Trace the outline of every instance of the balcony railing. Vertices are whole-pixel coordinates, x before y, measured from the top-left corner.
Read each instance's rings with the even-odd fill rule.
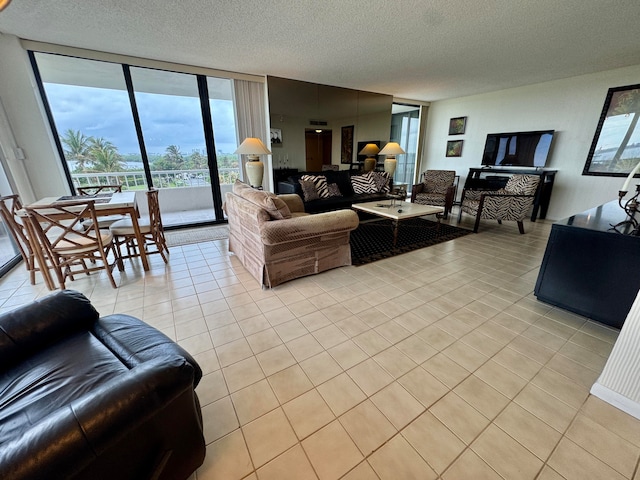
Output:
[[[77,173],[70,174],[75,187],[94,185],[112,185],[121,184],[125,190],[142,190],[147,188],[145,174],[141,171],[132,172],[128,171],[123,172]],[[152,171],[151,175],[154,188],[178,188],[204,186],[212,184],[208,169],[194,169],[192,170],[176,170]],[[221,185],[234,183],[236,179],[240,178],[240,168],[219,168],[219,180]]]

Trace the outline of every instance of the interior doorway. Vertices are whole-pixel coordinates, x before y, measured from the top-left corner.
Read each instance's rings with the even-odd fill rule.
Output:
[[[322,170],[322,165],[331,165],[332,141],[332,131],[324,129],[305,129],[305,141],[306,171],[318,172]]]

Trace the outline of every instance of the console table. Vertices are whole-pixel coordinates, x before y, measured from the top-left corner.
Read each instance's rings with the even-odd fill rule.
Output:
[[[553,224],[534,292],[537,299],[620,329],[640,288],[640,237],[622,234],[611,230],[611,225],[625,220],[625,214],[616,200],[562,220]]]
[[[540,176],[540,183],[536,191],[533,206],[531,221],[534,222],[538,218],[545,219],[547,213],[554,181],[557,170],[553,170],[538,168],[527,169],[525,168],[485,168],[470,168],[469,173],[465,182],[464,188],[474,190],[497,190],[504,187],[513,174],[518,174],[535,175]]]

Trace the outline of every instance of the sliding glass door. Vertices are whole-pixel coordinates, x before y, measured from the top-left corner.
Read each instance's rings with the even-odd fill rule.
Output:
[[[417,156],[420,125],[420,106],[393,103],[392,109],[391,141],[397,142],[405,150],[406,154],[397,156],[397,167],[394,176],[394,183],[402,183],[407,184],[409,188],[413,185],[415,178],[415,172]]]
[[[223,221],[221,186],[229,185],[242,174],[236,156],[231,154],[237,147],[235,117],[232,96],[233,80],[36,52],[31,52],[34,70],[41,86],[41,90],[70,184],[74,187],[99,184],[122,184],[124,189],[142,190],[153,187],[161,190],[159,200],[165,226],[180,226]]]
[[[16,245],[8,226],[3,221],[2,216],[0,216],[0,277],[10,269],[14,265],[20,261],[20,252]],[[3,167],[2,149],[0,149],[0,197],[12,194],[11,188]]]

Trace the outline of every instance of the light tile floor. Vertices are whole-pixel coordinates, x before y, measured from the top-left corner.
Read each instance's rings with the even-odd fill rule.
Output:
[[[180,343],[197,358],[205,374],[197,390],[202,406],[207,452],[205,463],[190,479],[439,479],[639,479],[640,422],[589,394],[616,339],[617,331],[537,301],[532,293],[550,229],[550,222],[526,223],[527,234],[519,235],[514,225],[483,222],[481,233],[361,267],[343,267],[264,291],[228,251],[224,240],[172,248],[169,266],[154,257],[151,271],[144,275],[138,263],[128,263],[125,274],[117,274],[118,290],[111,289],[104,275],[85,277],[68,284],[91,298],[101,314],[126,313],[140,317]],[[48,293],[41,282],[32,287],[21,265],[0,281],[0,311],[6,311]]]

